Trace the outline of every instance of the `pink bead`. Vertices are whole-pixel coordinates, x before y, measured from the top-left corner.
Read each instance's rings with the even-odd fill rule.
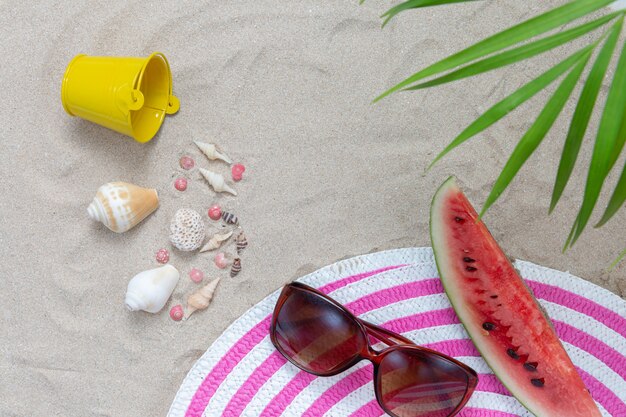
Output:
[[[174,184],[176,189],[179,191],[185,191],[187,187],[187,179],[183,178],[184,177],[180,177],[176,179],[175,184]]]
[[[192,281],[196,283],[200,283],[203,279],[204,278],[204,274],[201,270],[194,268],[189,272],[189,276]]]
[[[169,252],[167,249],[163,248],[157,251],[156,255],[156,259],[158,263],[164,264],[168,262],[169,260]]]
[[[234,164],[231,169],[232,177],[234,181],[240,181],[242,178],[243,174],[245,171],[245,166],[241,164]]]
[[[169,315],[170,314],[171,319],[175,321],[179,321],[183,319],[184,313],[183,309],[181,305],[176,305],[171,308]]]
[[[227,267],[228,265],[228,261],[226,258],[225,253],[221,252],[217,254],[216,255],[214,259],[215,264],[218,268],[223,269]]]
[[[195,163],[193,159],[191,157],[184,155],[186,156],[181,157],[179,161],[181,168],[188,170],[194,167]]]
[[[222,213],[221,209],[219,205],[214,205],[209,208],[208,212],[208,216],[213,220],[219,220],[221,217]]]

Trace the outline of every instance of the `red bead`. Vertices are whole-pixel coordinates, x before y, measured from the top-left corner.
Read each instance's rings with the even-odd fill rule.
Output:
[[[209,208],[208,213],[209,218],[216,221],[220,219],[222,214],[222,213],[221,209],[219,205],[214,205]]]
[[[184,177],[180,177],[176,179],[175,184],[174,184],[176,189],[179,191],[185,191],[187,187],[187,179],[183,178]]]
[[[179,161],[181,168],[188,170],[194,167],[196,165],[195,164],[194,160],[190,157],[185,155],[186,156],[181,157]]]
[[[240,181],[242,178],[245,171],[245,166],[242,164],[234,164],[231,169],[232,177],[234,181]]]

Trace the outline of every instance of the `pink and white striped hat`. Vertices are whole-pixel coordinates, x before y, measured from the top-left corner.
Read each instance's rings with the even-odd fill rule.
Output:
[[[372,417],[385,415],[374,398],[371,364],[363,362],[336,377],[318,378],[299,370],[278,354],[269,339],[268,331],[272,312],[279,293],[278,289],[239,318],[214,342],[188,373],[169,410],[168,417],[235,417],[239,416],[256,417]],[[465,417],[488,417],[532,416],[499,382],[474,347],[452,309],[440,283],[431,248],[411,248],[394,250],[365,255],[338,262],[303,277],[299,280],[330,295],[360,317],[407,336],[418,344],[432,348],[459,359],[480,373],[480,381],[475,393],[459,415]],[[626,302],[616,295],[577,277],[522,261],[517,261],[516,266],[549,314],[564,345],[604,416],[626,416]]]

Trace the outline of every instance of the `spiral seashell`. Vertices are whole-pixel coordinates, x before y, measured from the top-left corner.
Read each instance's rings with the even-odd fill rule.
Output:
[[[187,302],[187,308],[185,314],[185,319],[186,319],[197,310],[201,310],[206,309],[209,305],[213,297],[220,280],[220,278],[217,278],[205,286],[197,290],[188,297]]]
[[[230,273],[231,278],[232,277],[234,277],[241,272],[242,268],[241,266],[241,262],[240,258],[235,258],[233,261]]]
[[[112,182],[103,185],[98,189],[95,197],[87,209],[88,215],[93,220],[99,221],[112,231],[118,233],[122,233],[130,229],[139,223],[158,208],[159,203],[157,191],[155,189],[143,188],[133,184],[122,182]]]
[[[213,250],[218,248],[227,240],[232,236],[233,232],[231,231],[224,234],[215,234],[200,250],[200,252],[204,252]]]
[[[181,305],[174,305],[170,310],[170,318],[175,321],[179,321],[183,319],[184,313],[183,309]]]
[[[237,216],[231,213],[227,212],[222,212],[221,218],[228,224],[234,225],[238,224],[238,220]]]
[[[170,241],[176,248],[182,251],[192,251],[197,249],[201,246],[206,234],[205,226],[199,213],[190,209],[179,209],[172,220],[170,226]]]
[[[125,304],[130,311],[135,311],[142,310],[151,313],[157,313],[162,309],[171,295],[177,284],[179,279],[179,273],[176,268],[169,264],[161,267],[141,272],[133,277],[128,284],[125,300]]]
[[[196,145],[202,152],[205,156],[211,160],[220,159],[228,164],[232,164],[232,160],[226,155],[214,144],[210,144],[197,141],[193,141]]]
[[[236,191],[226,184],[223,175],[201,168],[198,169],[202,175],[207,181],[212,188],[217,192],[227,192],[235,196],[238,195]]]
[[[248,243],[247,239],[244,233],[242,231],[236,238],[236,249],[238,254],[242,254],[240,253],[247,247]]]

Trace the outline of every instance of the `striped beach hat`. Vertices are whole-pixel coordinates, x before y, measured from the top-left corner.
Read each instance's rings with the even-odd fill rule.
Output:
[[[177,393],[167,417],[234,417],[238,416],[261,417],[364,417],[385,416],[374,398],[371,363],[363,361],[342,374],[327,378],[318,378],[300,370],[286,361],[271,344],[268,331],[272,312],[279,295],[280,288],[239,318],[214,342],[188,373]],[[500,383],[474,347],[451,307],[441,285],[431,248],[409,248],[364,255],[338,262],[298,279],[328,294],[360,317],[406,336],[417,343],[455,357],[479,372],[480,381],[474,395],[459,415],[466,417],[495,417],[532,416]],[[626,417],[626,302],[617,295],[574,276],[518,260],[516,266],[550,316],[567,351],[604,416]]]

